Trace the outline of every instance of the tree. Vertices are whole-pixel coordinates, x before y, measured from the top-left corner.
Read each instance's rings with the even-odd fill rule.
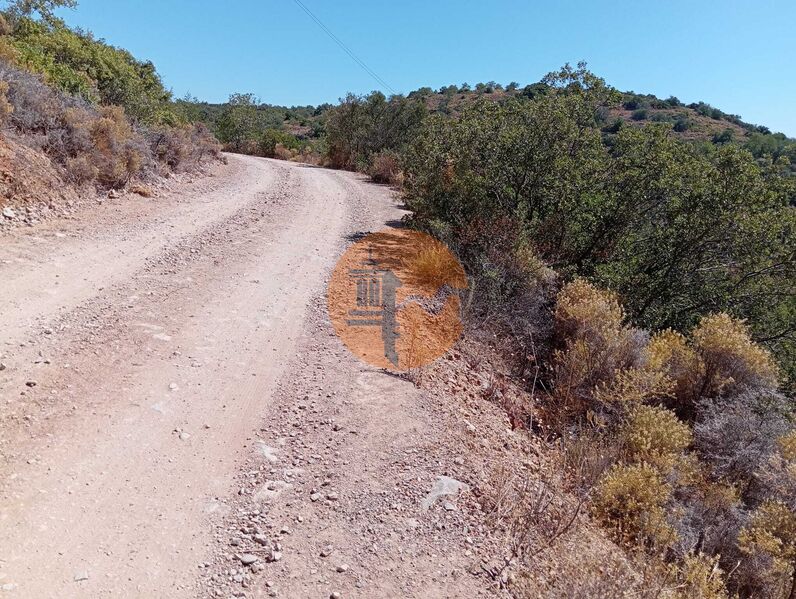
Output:
[[[5,12],[11,17],[12,21],[16,21],[22,17],[30,17],[35,14],[38,14],[42,20],[51,23],[57,20],[53,12],[59,7],[74,9],[77,5],[77,0],[14,0],[9,2]]]
[[[397,94],[388,99],[380,92],[375,91],[367,96],[358,96],[351,94],[341,101],[340,105],[329,111],[327,122],[328,155],[333,165],[341,168],[365,170],[369,166],[373,155],[384,150],[395,150],[400,149],[413,138],[426,113],[425,102],[420,98],[406,98]]]
[[[230,95],[229,100],[216,124],[216,134],[221,142],[226,144],[234,151],[241,151],[246,141],[255,138],[257,131],[257,106],[260,102],[252,93],[237,93]]]

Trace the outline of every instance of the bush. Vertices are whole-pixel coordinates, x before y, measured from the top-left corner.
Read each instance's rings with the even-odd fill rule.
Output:
[[[636,121],[641,121],[647,119],[648,115],[648,110],[643,108],[633,111],[631,115],[631,118]]]
[[[725,128],[722,132],[714,134],[712,137],[712,142],[717,145],[729,143],[733,141],[734,137],[734,131],[729,128]]]
[[[687,118],[681,117],[676,120],[673,126],[674,131],[679,132],[685,132],[693,127],[693,122]]]
[[[764,557],[767,564],[766,572],[770,586],[779,591],[779,596],[792,596],[796,587],[796,513],[784,503],[775,501],[765,501],[753,514],[749,522],[739,534],[739,546],[746,555]]]
[[[671,489],[652,466],[643,463],[628,465],[616,465],[604,476],[596,488],[593,506],[595,514],[619,541],[629,541],[655,549],[662,549],[672,544],[676,537],[674,530],[666,521],[663,507],[670,495]]]
[[[426,113],[425,102],[419,98],[405,98],[401,96],[393,96],[388,99],[381,92],[374,92],[367,96],[357,96],[349,94],[340,105],[330,110],[326,123],[328,142],[328,158],[333,167],[354,170],[365,170],[371,161],[373,155],[384,150],[400,150],[412,139],[420,126]]]
[[[280,145],[284,148],[291,150],[297,150],[301,147],[297,138],[289,133],[277,129],[269,128],[264,131],[261,137],[259,147],[261,155],[269,158],[277,157],[277,146]]]
[[[554,331],[559,343],[564,347],[555,351],[554,362],[555,396],[565,410],[585,411],[598,384],[611,382],[617,373],[638,365],[645,340],[641,332],[623,324],[624,313],[616,295],[608,291],[600,289],[582,279],[576,279],[559,291],[554,314]]]
[[[776,388],[779,380],[779,368],[769,352],[752,341],[748,329],[743,321],[733,318],[724,312],[703,317],[691,334],[694,346],[704,363],[705,372],[701,396],[714,397],[722,393],[730,393],[735,389],[746,387],[753,388]]]
[[[785,397],[771,390],[758,389],[743,391],[734,396],[706,401],[700,408],[694,431],[694,445],[699,455],[711,468],[715,479],[737,485],[747,500],[756,503],[769,494],[768,486],[761,479],[765,467],[776,448],[777,440],[792,429],[794,416],[793,407]]]
[[[676,591],[673,596],[677,599],[727,599],[728,595],[723,578],[724,572],[719,568],[718,558],[701,554],[687,556],[680,567],[676,569]]]
[[[369,172],[370,176],[375,182],[393,185],[400,185],[403,180],[403,173],[401,165],[400,157],[396,152],[389,150],[385,150],[373,155],[372,162]]]
[[[4,81],[0,81],[0,126],[4,123],[9,115],[13,112],[13,105],[8,101],[7,95],[9,88],[9,84]]]
[[[154,127],[147,132],[147,136],[152,153],[159,162],[166,165],[173,171],[179,171],[194,168],[206,158],[217,159],[220,154],[221,146],[203,123],[199,123],[170,127]]]
[[[671,387],[671,381],[661,373],[645,367],[627,369],[616,371],[611,379],[601,382],[595,387],[593,396],[603,407],[609,409],[613,408],[622,411],[632,408],[636,404],[655,399],[665,398],[669,395]],[[639,343],[639,348],[643,344]]]
[[[11,42],[18,54],[17,63],[29,71],[42,74],[50,85],[67,93],[77,95],[90,102],[124,107],[126,113],[138,121],[150,124],[173,124],[174,115],[170,105],[171,94],[165,89],[152,62],[137,61],[127,50],[116,48],[94,38],[90,33],[71,29],[56,18],[46,22],[23,17],[18,19],[11,37]]]
[[[664,474],[669,473],[674,467],[680,455],[691,443],[692,437],[690,428],[678,419],[674,413],[664,408],[644,405],[633,407],[621,428],[620,435],[631,461],[639,463],[647,463],[654,466]]]
[[[701,391],[701,385],[705,377],[705,366],[699,354],[688,343],[684,336],[669,329],[654,334],[646,348],[647,363],[649,368],[655,371],[663,373],[672,383],[671,405],[677,413],[688,419],[693,419],[695,406]]]

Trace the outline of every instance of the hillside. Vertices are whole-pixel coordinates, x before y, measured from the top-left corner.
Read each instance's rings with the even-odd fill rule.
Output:
[[[48,214],[67,211],[76,203],[78,195],[105,194],[112,190],[128,189],[144,195],[152,194],[148,186],[173,173],[200,170],[206,162],[217,160],[220,148],[203,124],[191,122],[171,99],[152,63],[137,61],[129,52],[113,47],[88,33],[71,29],[57,19],[35,20],[22,9],[0,13],[0,125],[2,132],[1,190],[0,203],[4,210],[0,224],[31,223]]]
[[[641,127],[651,124],[660,124],[670,128],[676,137],[690,143],[716,145],[732,143],[750,151],[757,158],[772,157],[776,159],[782,157],[789,162],[791,170],[796,171],[796,140],[779,133],[771,132],[767,127],[744,122],[739,116],[726,113],[704,102],[685,104],[673,96],[666,99],[632,92],[620,92],[615,101],[599,108],[597,122],[607,135],[615,134],[622,126]],[[282,142],[294,149],[314,149],[316,154],[323,154],[327,112],[334,106],[327,104],[316,106],[279,106],[262,103],[251,94],[234,94],[233,101],[214,105],[188,98],[177,102],[195,120],[206,123],[223,143],[230,143],[234,135],[242,135],[252,141],[247,153],[261,154],[256,142],[265,130],[279,130],[289,135]],[[466,109],[480,100],[502,103],[510,99],[531,100],[547,92],[546,86],[539,82],[521,87],[514,83],[504,86],[491,82],[476,84],[473,88],[467,84],[446,86],[437,90],[426,87],[407,93],[406,99],[420,102],[429,114],[438,114],[456,118]],[[233,133],[223,125],[223,115],[242,103],[255,108],[254,116],[243,126],[247,131]]]

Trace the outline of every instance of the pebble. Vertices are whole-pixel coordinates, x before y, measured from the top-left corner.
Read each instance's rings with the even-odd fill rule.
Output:
[[[253,554],[245,553],[239,556],[239,560],[245,565],[250,565],[256,562],[259,558]]]
[[[336,591],[330,594],[330,599],[342,599],[342,594]]]
[[[344,573],[348,571],[349,567],[348,565],[344,563],[337,566],[336,571],[339,573]]]
[[[26,384],[26,386],[31,388],[36,386],[37,385],[36,381],[28,381],[24,384]]]
[[[186,440],[190,438],[190,434],[184,431],[179,433],[179,439],[182,440]]]
[[[329,493],[328,493],[326,497],[328,501],[334,501],[338,500],[339,497],[337,493],[333,492]]]
[[[84,581],[89,579],[89,576],[87,572],[79,572],[74,575],[74,581],[77,582]]]
[[[1,362],[0,363],[0,371],[6,370],[7,366],[5,363]]]
[[[330,545],[328,545],[322,549],[320,553],[321,557],[328,557],[333,551],[333,547]]]
[[[169,384],[169,390],[174,391],[178,389],[178,385],[174,382],[173,382]]]
[[[310,498],[312,502],[316,502],[322,498],[322,496],[321,494],[316,492],[317,493],[312,493],[310,496]]]
[[[263,534],[255,534],[253,538],[254,541],[259,544],[265,546],[269,546],[270,542],[267,536]]]

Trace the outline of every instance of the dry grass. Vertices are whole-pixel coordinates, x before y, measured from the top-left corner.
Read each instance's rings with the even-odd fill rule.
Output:
[[[421,287],[433,294],[446,285],[455,288],[466,288],[466,278],[459,262],[442,242],[428,238],[408,260],[405,267],[412,278],[412,283]]]

